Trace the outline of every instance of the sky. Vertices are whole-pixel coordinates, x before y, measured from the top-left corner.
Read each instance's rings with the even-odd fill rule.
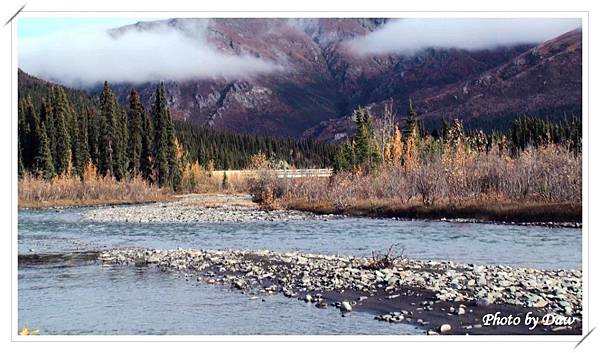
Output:
[[[147,20],[154,20],[149,18],[99,18],[95,17],[85,18],[78,17],[60,18],[24,17],[20,17],[18,21],[18,29],[17,34],[18,40],[36,38],[69,31],[76,31],[97,30],[108,29]]]
[[[285,58],[276,63],[249,55],[232,55],[216,49],[205,40],[208,20],[196,21],[183,21],[184,29],[178,30],[166,25],[160,25],[150,30],[125,32],[117,37],[110,35],[107,30],[140,21],[159,20],[155,18],[112,18],[96,17],[62,18],[20,17],[18,23],[18,39],[19,67],[29,74],[77,88],[96,85],[106,80],[112,83],[137,83],[189,79],[242,78],[293,69],[287,65]],[[342,44],[350,49],[350,53],[357,56],[394,54],[413,55],[426,48],[458,48],[468,50],[475,50],[526,43],[539,43],[581,26],[581,19],[562,18],[409,18],[391,20],[381,28],[367,35],[346,41]]]

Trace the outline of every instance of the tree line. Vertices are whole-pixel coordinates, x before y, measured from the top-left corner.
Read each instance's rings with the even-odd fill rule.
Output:
[[[49,180],[59,175],[82,175],[87,165],[93,165],[101,176],[113,176],[117,181],[140,176],[152,183],[177,189],[181,182],[182,170],[187,164],[197,162],[205,166],[221,169],[243,169],[250,163],[250,156],[259,152],[287,166],[306,167],[324,167],[330,165],[335,151],[335,146],[315,141],[226,133],[173,120],[166,100],[164,84],[157,85],[150,110],[146,111],[142,105],[140,96],[134,88],[129,95],[129,106],[125,108],[119,104],[109,84],[105,82],[100,97],[88,97],[58,85],[50,84],[24,76],[26,85],[19,100],[18,123],[18,134],[19,176],[29,173]]]
[[[157,85],[153,106],[149,113],[142,107],[139,94],[135,90],[131,91],[128,110],[121,107],[107,82],[105,83],[97,106],[90,104],[82,104],[75,106],[71,104],[63,87],[57,85],[50,88],[47,95],[41,98],[40,105],[36,107],[31,96],[23,97],[19,103],[19,173],[29,172],[49,180],[58,175],[81,175],[88,162],[93,164],[101,175],[108,175],[120,180],[139,175],[161,186],[176,186],[181,177],[176,156],[177,143],[173,124],[166,101],[164,85]]]
[[[332,144],[318,142],[308,139],[280,138],[258,135],[228,133],[192,124],[182,121],[176,121],[175,126],[177,138],[186,152],[189,160],[198,162],[205,167],[211,162],[215,169],[227,170],[232,169],[236,170],[247,168],[250,162],[249,156],[263,154],[270,160],[284,168],[289,165],[299,168],[321,168],[330,167],[337,147]]]
[[[579,116],[566,117],[558,122],[543,118],[528,116],[522,116],[512,121],[510,129],[504,132],[494,130],[487,132],[480,130],[472,130],[466,131],[460,119],[454,119],[451,123],[443,118],[441,132],[435,129],[431,132],[425,129],[410,100],[408,111],[404,119],[397,119],[390,106],[386,106],[383,116],[375,119],[367,109],[360,107],[353,112],[356,125],[356,133],[339,147],[334,157],[333,164],[335,171],[349,171],[367,174],[376,170],[383,164],[401,164],[410,168],[421,155],[461,144],[471,151],[488,152],[495,147],[514,156],[530,147],[538,147],[550,144],[563,145],[576,156],[582,153],[582,122]]]

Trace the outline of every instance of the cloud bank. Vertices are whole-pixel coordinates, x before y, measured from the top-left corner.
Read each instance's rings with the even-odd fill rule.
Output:
[[[138,83],[161,80],[180,80],[204,78],[237,78],[269,73],[282,69],[280,65],[254,57],[230,55],[211,47],[204,39],[203,33],[197,33],[193,36],[183,31],[164,26],[155,26],[149,30],[128,30],[115,35],[103,30],[88,31],[54,34],[37,38],[19,40],[19,67],[28,73],[42,78],[59,82],[73,87],[94,85],[107,80],[112,83]]]
[[[396,53],[410,55],[427,48],[456,48],[470,50],[477,50],[512,45],[530,43],[539,43],[574,29],[581,27],[581,20],[570,18],[514,18],[510,19],[488,18],[416,18],[395,20],[385,25],[382,29],[344,43],[350,50],[359,55],[372,55]]]

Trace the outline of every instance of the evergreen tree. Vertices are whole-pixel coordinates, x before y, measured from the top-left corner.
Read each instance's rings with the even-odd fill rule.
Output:
[[[106,175],[114,175],[115,158],[115,154],[114,150],[117,143],[117,133],[116,129],[117,125],[117,113],[116,101],[108,82],[105,81],[102,93],[100,99],[100,107],[98,119],[99,121],[98,146],[98,169],[101,174]]]
[[[18,176],[19,178],[23,177],[23,176],[25,172],[25,167],[23,161],[23,152],[22,148],[21,141],[22,140],[18,139]]]
[[[116,114],[116,125],[114,129],[116,132],[113,151],[114,155],[113,160],[113,172],[117,180],[125,179],[128,175],[128,168],[129,160],[127,151],[128,145],[128,120],[126,112],[119,106],[115,98]]]
[[[333,166],[334,172],[347,171],[352,171],[356,163],[355,158],[354,152],[353,143],[348,141],[338,148],[336,153],[334,157]]]
[[[406,128],[405,135],[407,136],[414,132],[413,131],[414,129],[417,133],[418,137],[420,132],[418,129],[419,129],[418,119],[417,118],[417,114],[413,106],[413,104],[412,99],[409,99],[408,112],[407,111],[406,124]]]
[[[355,153],[358,164],[361,169],[368,173],[377,168],[381,161],[382,157],[379,152],[380,150],[377,145],[374,135],[371,118],[367,110],[360,107],[355,113],[357,129],[356,134],[354,138],[355,142]]]
[[[29,133],[27,124],[25,118],[24,105],[24,101],[20,99],[18,106],[18,134],[17,138],[18,142],[18,176],[21,178],[24,172],[23,154],[22,141],[26,140]],[[23,144],[26,145],[25,141]]]
[[[129,146],[128,150],[129,156],[129,170],[132,176],[139,174],[141,170],[143,141],[142,132],[145,116],[144,109],[141,103],[139,94],[133,89],[130,95],[130,103],[128,119],[129,127]]]
[[[82,175],[84,167],[90,159],[88,136],[88,116],[86,112],[80,114],[80,117],[75,124],[74,139],[77,142],[74,144],[73,157],[73,162],[75,173],[78,175]]]
[[[169,171],[170,163],[169,155],[170,147],[170,143],[169,128],[170,122],[164,89],[164,85],[162,82],[156,89],[154,106],[152,108],[152,116],[154,124],[154,146],[155,164],[158,186],[164,186],[169,185],[170,179]]]
[[[154,144],[153,140],[154,132],[153,124],[149,116],[144,114],[143,121],[143,129],[145,133],[142,138],[142,142],[141,159],[140,166],[142,174],[146,179],[152,182],[155,182],[154,167]]]
[[[222,188],[226,190],[227,189],[229,188],[229,184],[227,174],[224,170],[223,175],[222,184]]]
[[[29,97],[20,100],[18,114],[18,144],[20,145],[19,150],[19,161],[22,165],[23,169],[31,168],[33,164],[33,160],[37,153],[37,146],[38,142],[35,137],[35,132],[39,127],[39,121],[34,107],[31,98]]]
[[[54,163],[56,173],[61,174],[65,173],[69,174],[71,172],[72,162],[72,152],[71,137],[68,128],[68,122],[72,119],[71,110],[65,93],[61,86],[57,86],[53,88],[52,99],[53,97],[52,104],[55,126],[56,148],[56,153]]]
[[[40,123],[44,123],[45,128],[44,130],[48,140],[49,147],[53,160],[56,160],[57,152],[56,144],[55,123],[54,114],[52,104],[52,96],[50,90],[48,94],[45,98],[43,98],[40,111]]]
[[[87,132],[88,150],[90,157],[92,163],[97,166],[99,159],[99,146],[98,142],[99,138],[99,120],[97,114],[92,107],[88,107],[85,111],[88,123],[87,128]]]
[[[45,124],[43,121],[37,134],[39,138],[39,145],[38,151],[35,158],[35,167],[37,174],[48,180],[52,179],[56,174],[53,162],[53,158],[51,152],[48,138],[46,132]]]

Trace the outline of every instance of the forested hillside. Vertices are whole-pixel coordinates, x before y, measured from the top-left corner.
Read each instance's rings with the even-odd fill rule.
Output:
[[[121,180],[138,175],[161,186],[177,186],[181,181],[182,171],[186,165],[196,163],[218,169],[245,169],[253,154],[261,153],[283,166],[310,167],[322,167],[330,165],[335,151],[335,146],[310,141],[225,133],[173,121],[166,99],[164,84],[157,85],[151,98],[153,102],[150,111],[146,111],[141,104],[142,97],[134,90],[130,91],[128,107],[124,107],[119,104],[109,84],[105,83],[100,97],[91,97],[80,91],[72,90],[35,78],[19,71],[19,174],[30,173],[48,179],[58,175],[81,175],[88,164],[94,167],[102,175],[109,175]]]

